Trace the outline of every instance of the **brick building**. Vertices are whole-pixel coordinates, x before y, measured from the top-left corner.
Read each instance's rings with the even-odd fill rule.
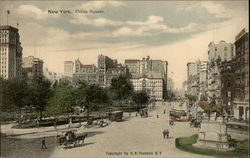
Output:
[[[236,55],[234,61],[234,68],[235,72],[234,81],[234,90],[235,94],[233,99],[234,103],[234,118],[241,120],[248,120],[249,118],[249,47],[248,43],[249,41],[248,32],[246,32],[244,28],[236,37],[235,40],[235,45]]]

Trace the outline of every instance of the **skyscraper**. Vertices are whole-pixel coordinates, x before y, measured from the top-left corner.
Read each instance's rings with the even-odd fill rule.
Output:
[[[64,61],[64,75],[68,77],[73,77],[73,72],[74,62],[72,61]]]
[[[23,58],[23,78],[28,79],[32,79],[37,76],[42,76],[43,74],[43,61],[41,59],[33,57],[34,56],[30,56]]]
[[[5,79],[22,78],[22,50],[19,33],[18,34],[18,29],[8,25],[6,26],[0,26],[0,76]]]
[[[215,104],[220,104],[222,103],[221,92],[221,82],[220,69],[220,65],[224,62],[232,60],[234,56],[234,45],[231,43],[226,43],[225,41],[221,41],[217,44],[216,44],[213,42],[211,42],[208,46],[208,60],[209,64],[208,69],[208,93],[209,101],[213,100],[217,103]]]

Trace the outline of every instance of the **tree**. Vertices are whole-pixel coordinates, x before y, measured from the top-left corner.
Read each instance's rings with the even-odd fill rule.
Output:
[[[48,104],[48,105],[46,108],[47,113],[53,116],[55,116],[55,124],[56,126],[57,116],[63,114],[65,114],[65,112],[68,116],[68,122],[69,120],[69,114],[71,111],[72,113],[74,109],[73,108],[76,104],[74,96],[75,96],[74,92],[76,91],[66,83],[60,83],[60,84],[56,86],[54,92],[53,96],[49,99]]]
[[[194,102],[199,98],[197,96],[188,94],[185,94],[185,98],[186,96],[190,102]]]
[[[133,86],[131,82],[124,76],[120,76],[116,78],[113,78],[111,81],[111,86],[110,88],[113,94],[113,99],[115,100],[117,100],[121,103],[123,100],[128,99],[131,95],[132,97],[133,90]]]
[[[27,83],[23,80],[15,79],[11,79],[13,80],[2,80],[1,82],[1,86],[2,90],[1,95],[2,100],[1,101],[1,110],[3,111],[10,112],[18,110],[18,122],[20,125],[21,121],[21,111],[23,107],[27,105]]]
[[[50,82],[43,77],[42,76],[38,76],[30,82],[28,88],[28,92],[29,104],[34,107],[35,107],[39,115],[39,121],[43,120],[42,119],[42,113],[45,109],[46,105],[48,101],[48,100],[52,94],[52,90],[50,86],[51,85]]]
[[[111,101],[107,94],[107,91],[97,85],[94,84],[88,85],[86,83],[82,82],[80,82],[76,93],[77,94],[76,101],[77,105],[84,107],[84,112],[86,109],[87,115],[87,120],[89,120],[89,116],[91,111],[97,111],[105,109],[110,103],[111,105]]]
[[[141,108],[143,104],[144,105],[149,102],[149,96],[147,92],[145,91],[141,91],[137,93],[134,93],[132,97],[133,101],[137,104],[138,108],[138,113]]]

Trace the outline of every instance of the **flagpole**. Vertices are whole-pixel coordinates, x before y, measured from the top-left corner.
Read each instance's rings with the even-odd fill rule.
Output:
[[[9,9],[8,11],[7,9],[7,26],[8,24],[8,16],[10,13]]]
[[[7,12],[7,26],[8,24],[8,10]]]

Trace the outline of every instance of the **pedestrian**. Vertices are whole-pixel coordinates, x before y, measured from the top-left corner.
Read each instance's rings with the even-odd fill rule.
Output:
[[[164,115],[166,112],[166,110],[164,110]]]
[[[163,135],[164,140],[166,136],[166,130],[164,128]]]
[[[157,118],[159,118],[159,115],[157,113]]]
[[[45,149],[43,148],[47,149],[47,147],[45,143],[45,138],[43,136],[41,149]]]
[[[169,137],[169,130],[167,128],[166,132],[167,140]]]

